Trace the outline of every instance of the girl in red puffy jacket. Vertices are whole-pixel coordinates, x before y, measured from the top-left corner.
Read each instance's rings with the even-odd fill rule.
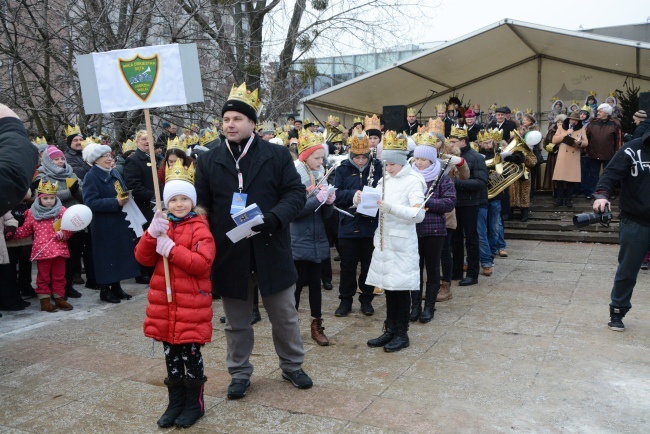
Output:
[[[136,246],[135,255],[138,262],[147,267],[156,267],[150,282],[144,327],[145,335],[163,343],[168,376],[164,381],[168,388],[169,402],[167,409],[157,423],[161,427],[177,426],[189,427],[204,414],[203,389],[206,380],[200,347],[211,340],[213,318],[210,274],[216,251],[214,240],[203,212],[196,208],[196,192],[192,183],[178,179],[170,180],[168,175],[163,196],[165,206],[168,211],[167,215],[157,211],[149,227]],[[171,287],[171,301],[169,303],[164,271],[163,257],[168,258]]]

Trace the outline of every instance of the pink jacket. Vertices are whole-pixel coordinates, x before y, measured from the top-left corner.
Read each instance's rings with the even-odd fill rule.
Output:
[[[25,223],[16,230],[15,239],[25,238],[33,235],[34,239],[30,261],[49,259],[57,257],[69,258],[70,256],[67,244],[67,240],[72,236],[73,232],[63,230],[64,240],[55,239],[55,232],[53,225],[55,220],[60,219],[67,208],[61,207],[60,212],[56,219],[51,218],[38,221],[35,220],[30,209],[25,212]]]

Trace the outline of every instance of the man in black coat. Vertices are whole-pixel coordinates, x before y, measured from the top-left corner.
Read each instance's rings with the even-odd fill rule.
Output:
[[[153,209],[155,197],[154,186],[149,152],[150,148],[146,131],[142,130],[136,134],[136,140],[137,150],[125,160],[123,177],[128,189],[132,191],[133,197],[138,207],[148,222],[152,221],[154,213]]]
[[[411,136],[419,131],[417,129],[423,125],[417,121],[416,112],[415,108],[408,108],[407,111],[407,122],[400,128],[400,132],[404,132],[407,136]]]
[[[123,177],[127,187],[132,193],[133,199],[148,223],[143,227],[147,228],[149,223],[153,218],[154,213],[153,209],[155,201],[154,180],[151,168],[150,151],[148,136],[145,130],[140,130],[136,135],[136,140],[137,150],[130,155],[125,161]],[[153,268],[141,266],[141,276],[135,279],[137,283],[148,284],[151,276],[153,272]],[[158,182],[158,177],[156,176],[156,182]]]
[[[508,107],[504,106],[496,109],[495,113],[496,119],[491,122],[488,126],[488,129],[496,128],[502,130],[503,134],[503,138],[506,142],[510,142],[510,136],[512,131],[516,130],[516,124],[512,121],[507,119],[507,115],[512,111]]]
[[[4,105],[0,103],[0,216],[4,214],[22,201],[30,185],[38,163],[38,150],[29,140],[22,122],[13,111]]]
[[[468,143],[466,129],[453,127],[451,132],[450,143],[454,146],[460,148],[461,154],[470,168],[470,177],[466,181],[456,178],[454,182],[457,194],[456,207],[457,228],[452,232],[451,244],[453,260],[452,279],[460,279],[459,286],[465,286],[478,284],[479,264],[479,240],[477,227],[479,206],[483,200],[487,204],[487,191],[488,173],[484,157],[470,147]],[[468,266],[467,275],[463,279],[464,246],[466,249]]]
[[[235,86],[222,110],[224,141],[197,159],[195,183],[198,204],[208,210],[210,227],[217,246],[217,255],[212,268],[213,294],[221,296],[227,321],[225,330],[228,350],[226,363],[232,380],[228,388],[228,397],[236,400],[245,396],[254,369],[249,359],[253,349],[254,332],[250,323],[254,288],[258,285],[272,328],[272,334],[283,377],[299,388],[310,388],[313,382],[302,369],[304,353],[295,305],[295,285],[297,273],[293,262],[289,226],[302,210],[306,202],[306,193],[287,148],[264,141],[254,131],[261,102],[242,85],[238,90]],[[257,204],[263,213],[264,223],[253,228],[260,233],[234,243],[225,234],[236,226],[230,212],[234,197],[241,194],[246,195],[246,205]]]
[[[75,174],[82,183],[86,174],[92,167],[84,161],[82,154],[82,146],[83,136],[78,132],[73,132],[66,136],[66,140],[67,148],[64,152],[67,164],[71,166]]]

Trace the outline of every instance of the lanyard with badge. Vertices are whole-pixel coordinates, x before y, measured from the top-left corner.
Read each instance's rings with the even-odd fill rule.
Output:
[[[248,141],[239,157],[240,158],[235,159],[233,152],[227,139],[225,141],[226,145],[232,156],[236,166],[238,181],[238,188],[239,192],[234,192],[233,195],[230,212],[231,215],[243,210],[246,206],[247,194],[243,193],[243,189],[244,185],[242,172],[241,172],[239,164],[240,160],[246,155],[252,142],[254,138],[252,134]]]

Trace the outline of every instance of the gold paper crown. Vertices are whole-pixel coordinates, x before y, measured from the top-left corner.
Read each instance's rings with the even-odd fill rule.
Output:
[[[588,96],[594,96],[594,98],[597,94],[597,92],[595,91],[589,91],[588,94]]]
[[[460,139],[461,138],[466,138],[467,136],[467,130],[465,126],[461,127],[457,125],[453,125],[451,130],[450,137],[452,136]]]
[[[372,114],[374,115],[371,117],[365,116],[364,128],[364,132],[372,129],[377,130],[381,130],[381,124],[379,119],[376,114]]]
[[[312,124],[314,123],[308,118],[305,118],[303,122],[303,126],[306,126]]]
[[[427,124],[427,131],[430,133],[439,133],[443,135],[444,137],[444,130],[445,126],[443,121],[439,118],[434,118],[436,119],[430,118]]]
[[[81,134],[80,127],[77,125],[71,126],[69,125],[65,128],[66,136],[70,136],[76,134],[82,135]]]
[[[489,131],[487,130],[480,130],[478,134],[477,135],[477,141],[481,142],[493,139]]]
[[[299,141],[297,149],[299,155],[311,147],[317,146],[321,146],[324,141],[323,135],[319,133],[315,133],[308,129],[302,129],[299,134]]]
[[[607,95],[610,97],[614,97],[615,98],[617,97],[616,92],[611,92]]]
[[[528,108],[525,110],[525,114],[533,115],[533,110],[532,108]]]
[[[86,148],[89,144],[93,143],[97,143],[97,142],[93,137],[89,137],[87,138],[81,142],[82,150]]]
[[[125,153],[130,151],[134,151],[137,149],[137,145],[135,141],[128,139],[127,141],[122,144],[122,154],[126,154]]]
[[[186,135],[183,141],[183,143],[185,150],[190,147],[189,146],[198,144],[200,139],[198,135],[196,134],[190,134]]]
[[[289,139],[288,132],[286,132],[281,128],[280,127],[275,130],[275,137],[280,139],[281,141],[282,139],[283,144],[287,144]]]
[[[193,131],[199,131],[199,126],[195,123],[194,123],[190,125],[189,129]]]
[[[181,159],[177,159],[171,167],[166,167],[165,174],[165,183],[174,180],[180,180],[188,182],[194,184],[195,169],[193,163],[187,168],[183,167],[183,162]]]
[[[369,138],[364,132],[360,135],[354,134],[348,139],[348,143],[350,147],[349,152],[356,154],[368,154],[370,151]]]
[[[580,111],[585,111],[589,113],[591,112],[591,107],[589,107],[586,103],[585,105],[581,107]]]
[[[441,103],[435,106],[437,112],[445,112],[445,104],[443,103]]]
[[[407,116],[416,116],[417,111],[416,110],[415,108],[408,108],[407,111]]]
[[[557,101],[558,99],[559,98],[555,96],[550,100],[553,102]]]
[[[213,131],[209,129],[205,129],[203,135],[200,137],[199,142],[200,145],[203,146],[215,140],[219,135],[217,131]]]
[[[390,130],[385,132],[383,139],[383,150],[385,151],[389,150],[406,151],[407,149],[407,138],[402,134],[398,134],[394,131]]]
[[[513,109],[512,112],[516,114],[518,111],[519,113],[519,109],[517,108]]]
[[[329,115],[328,118],[328,122],[340,122],[340,118],[337,116]]]
[[[411,137],[416,144],[417,145],[424,145],[435,146],[437,139],[435,136],[429,134],[426,127],[420,126],[418,129],[417,133],[413,134]]]
[[[35,145],[48,144],[47,141],[44,136],[40,137],[36,137],[34,140]]]
[[[262,102],[259,98],[258,93],[258,89],[251,91],[246,89],[246,83],[242,83],[238,88],[233,84],[231,91],[229,95],[228,100],[237,100],[242,102],[252,107],[257,114],[259,114],[262,108]]]
[[[43,179],[41,179],[38,186],[37,191],[39,193],[51,195],[56,195],[58,190],[58,183],[56,182],[51,182],[49,181],[43,182]]]
[[[288,133],[289,132],[293,130],[291,129],[293,129],[291,124],[287,124],[283,126],[283,130]]]
[[[313,126],[320,126],[320,124],[318,120],[315,120],[312,122]]]
[[[363,119],[360,117],[355,117],[353,120],[353,124],[360,123],[364,124],[363,123]]]
[[[273,122],[269,121],[266,121],[262,123],[259,129],[260,132],[269,131],[273,132],[275,129]]]
[[[486,131],[490,134],[490,138],[496,142],[500,142],[502,140],[503,136],[503,132],[502,130],[497,128],[493,128]]]
[[[331,143],[336,142],[342,141],[340,129],[336,128],[332,128],[334,129],[328,129],[328,133],[326,137],[326,141]]]
[[[168,151],[172,149],[178,149],[182,151],[182,152],[186,152],[188,147],[187,143],[187,139],[185,139],[181,141],[178,136],[173,139],[168,139],[167,144],[167,149]]]
[[[496,103],[494,103],[488,108],[491,110],[496,110],[498,108]]]

